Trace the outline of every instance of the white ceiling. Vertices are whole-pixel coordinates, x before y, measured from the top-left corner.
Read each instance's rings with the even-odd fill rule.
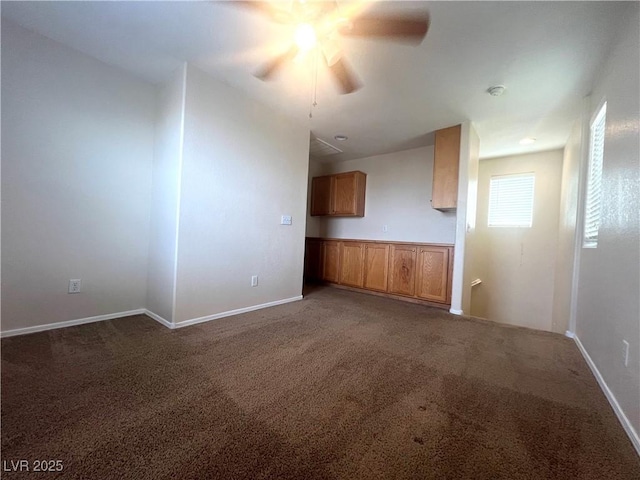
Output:
[[[367,6],[367,11],[429,11],[432,25],[424,42],[418,47],[371,40],[343,40],[343,49],[364,83],[364,88],[350,95],[340,95],[323,67],[318,70],[317,104],[312,119],[308,118],[313,89],[313,68],[307,63],[290,64],[270,83],[261,82],[252,75],[265,59],[289,47],[291,28],[274,24],[257,13],[228,2],[2,2],[2,16],[14,22],[157,84],[187,60],[215,77],[301,121],[309,122],[312,133],[342,149],[344,153],[324,158],[331,161],[363,157],[431,144],[434,130],[472,120],[481,139],[481,158],[564,147],[574,120],[578,117],[582,98],[588,94],[599,65],[611,47],[617,25],[626,12],[626,2],[381,2]],[[502,97],[492,97],[486,93],[488,87],[502,83],[508,88]],[[534,146],[522,147],[517,142],[526,135],[538,138]],[[349,141],[338,143],[332,138],[338,134],[348,135]]]

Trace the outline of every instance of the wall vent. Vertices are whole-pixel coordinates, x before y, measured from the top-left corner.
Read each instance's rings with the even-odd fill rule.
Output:
[[[310,156],[315,157],[320,157],[332,155],[344,152],[343,151],[325,141],[318,138],[312,136],[310,140]]]

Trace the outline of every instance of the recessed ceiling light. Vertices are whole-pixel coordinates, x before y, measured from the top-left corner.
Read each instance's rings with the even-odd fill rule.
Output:
[[[519,141],[520,146],[521,145],[530,145],[536,142],[536,139],[532,137],[526,137]]]
[[[491,96],[501,96],[507,88],[503,85],[497,85],[489,88],[487,91]]]
[[[345,141],[349,138],[345,135],[335,135],[334,138],[335,140],[340,141]]]

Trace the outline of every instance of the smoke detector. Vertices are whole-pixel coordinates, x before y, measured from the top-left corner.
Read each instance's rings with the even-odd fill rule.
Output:
[[[489,88],[487,91],[490,95],[496,97],[501,96],[504,92],[506,88],[504,85],[497,85]]]

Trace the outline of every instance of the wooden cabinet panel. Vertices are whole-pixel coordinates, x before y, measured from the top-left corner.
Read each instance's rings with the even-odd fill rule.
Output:
[[[432,199],[431,203],[433,208],[444,210],[453,209],[457,208],[458,184],[459,165],[461,130],[461,125],[451,127],[435,131],[434,163],[433,176]]]
[[[315,177],[312,180],[311,211],[312,216],[326,215],[331,216],[364,216],[364,210],[366,187],[366,174],[359,171],[354,171],[329,176]]]
[[[307,239],[305,253],[305,264],[304,277],[306,281],[320,280],[322,277],[322,241],[318,239]]]
[[[428,246],[430,247],[418,247],[417,288],[416,295],[420,298],[437,302],[447,302],[448,293],[449,251],[447,247]]]
[[[346,242],[342,243],[341,251],[340,270],[341,268],[340,284],[362,288],[364,285],[364,243]]]
[[[333,186],[334,190],[333,197],[334,203],[332,213],[334,215],[349,216],[347,215],[360,216],[364,216],[364,188],[366,177],[362,172],[347,172],[349,173],[338,174],[334,176],[334,182]]]
[[[323,261],[322,278],[324,281],[338,283],[340,275],[340,243],[335,241],[324,241],[322,247],[322,257]]]
[[[331,213],[332,205],[332,200],[331,189],[333,180],[332,176],[322,176],[312,178],[311,214],[313,216],[324,215],[328,215]]]
[[[416,246],[402,245],[391,245],[390,252],[390,261],[389,292],[395,294],[415,296],[415,278],[417,250]]]
[[[386,292],[388,284],[389,252],[391,247],[387,244],[365,244],[364,269],[364,288],[377,291]]]
[[[364,240],[307,238],[305,254],[305,280],[319,280],[340,285],[346,288],[356,288],[380,295],[443,307],[451,303],[453,246],[448,245],[410,244]]]

